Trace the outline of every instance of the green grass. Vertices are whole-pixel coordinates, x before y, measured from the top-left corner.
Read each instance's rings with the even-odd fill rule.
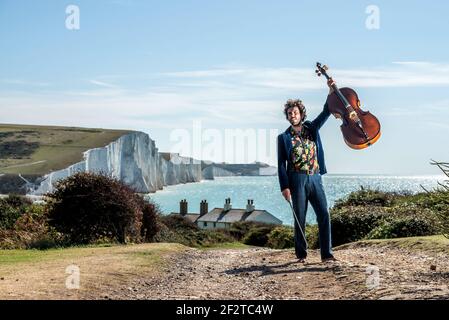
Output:
[[[149,259],[156,263],[161,262],[161,254],[165,252],[182,250],[188,247],[175,243],[155,243],[153,244],[146,244],[146,250],[140,250],[140,245],[133,245],[105,244],[53,249],[43,250],[30,249],[10,250],[0,250],[0,266],[14,265],[29,264],[41,262],[52,261],[60,259],[73,259],[84,256],[89,256],[105,254],[114,254],[123,255],[129,258],[137,258],[147,260]],[[226,249],[242,249],[252,247],[239,242],[228,242],[205,247],[197,248],[203,250]]]
[[[449,239],[441,235],[433,235],[435,236],[412,237],[403,238],[387,239],[364,240],[356,242],[345,244],[337,247],[334,249],[343,249],[357,247],[384,246],[383,247],[402,249],[427,252],[434,253],[444,253],[449,254]]]
[[[73,248],[51,249],[46,250],[28,249],[6,250],[0,250],[0,265],[10,264],[33,263],[44,261],[53,260],[61,258],[66,258],[75,257],[84,254],[90,250],[96,250],[99,248],[91,247],[71,247]]]
[[[146,278],[150,276],[156,276],[166,268],[170,266],[170,256],[184,251],[187,247],[173,243],[145,243],[145,244],[75,247],[60,249],[52,249],[43,251],[33,250],[0,250],[0,299],[9,299],[13,298],[26,299],[80,299],[85,298],[89,299],[101,297],[105,290],[113,288],[121,289],[134,283],[135,279]],[[67,280],[67,274],[64,270],[71,265],[79,267],[82,273],[82,286],[75,296],[65,291],[63,287]]]
[[[18,159],[11,156],[4,158],[0,157],[0,173],[19,174],[31,174],[42,175],[52,171],[63,169],[83,159],[83,152],[89,149],[105,146],[111,142],[116,140],[121,136],[131,132],[126,130],[112,130],[66,127],[18,125],[0,124],[0,143],[22,140],[30,143],[35,142],[39,143],[39,147],[29,156]]]
[[[0,265],[21,263],[34,262],[45,260],[45,259],[54,255],[56,253],[49,251],[51,250],[46,251],[34,250],[0,250]]]
[[[136,258],[153,259],[159,262],[161,254],[172,251],[180,251],[187,247],[179,244],[167,243],[151,243],[153,244],[131,245],[95,245],[75,247],[43,250],[28,249],[10,250],[0,250],[0,271],[1,266],[31,264],[40,262],[53,261],[61,259],[72,259],[89,256],[99,256],[103,254],[110,254],[123,255],[128,258]]]
[[[0,266],[6,266],[37,263],[39,262],[52,261],[60,259],[76,258],[81,256],[98,255],[108,253],[118,254],[126,256],[153,260],[158,263],[161,259],[161,253],[168,251],[174,251],[181,250],[188,247],[175,243],[157,243],[155,244],[148,244],[148,250],[135,250],[140,246],[132,245],[121,245],[117,244],[95,245],[65,248],[42,250],[29,249],[11,250],[0,250]],[[211,246],[197,248],[203,250],[226,249],[243,249],[252,247],[239,242],[227,242]]]
[[[12,264],[44,261],[62,258],[75,257],[84,254],[90,250],[97,250],[102,248],[111,247],[115,247],[115,245],[110,245],[106,246],[102,245],[97,246],[91,245],[93,246],[84,246],[65,248],[60,248],[44,250],[32,249],[28,249],[0,250],[0,265],[5,264]]]

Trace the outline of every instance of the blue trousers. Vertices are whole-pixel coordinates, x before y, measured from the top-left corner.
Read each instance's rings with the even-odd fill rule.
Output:
[[[330,219],[325,192],[320,174],[307,175],[307,174],[289,171],[289,181],[293,207],[304,234],[305,232],[306,217],[309,200],[316,214],[319,231],[319,239],[321,255],[322,259],[333,257],[331,239],[331,232]],[[294,234],[295,244],[295,253],[298,258],[306,258],[307,254],[307,243],[303,238],[295,218],[294,220],[295,230]]]

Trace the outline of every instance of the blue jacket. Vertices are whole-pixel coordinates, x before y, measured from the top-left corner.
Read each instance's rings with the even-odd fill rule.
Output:
[[[290,158],[292,147],[291,140],[290,125],[286,130],[277,137],[278,172],[279,183],[281,191],[289,187],[288,174],[288,170],[294,168]],[[317,155],[320,172],[321,175],[327,173],[324,157],[324,152],[319,133],[319,130],[329,117],[330,114],[327,103],[324,106],[323,111],[312,121],[306,121],[303,123],[304,127],[310,131],[317,147]]]

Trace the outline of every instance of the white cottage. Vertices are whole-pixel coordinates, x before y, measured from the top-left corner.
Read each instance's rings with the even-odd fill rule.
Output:
[[[224,208],[216,208],[205,214],[199,216],[196,220],[196,224],[201,228],[205,229],[226,228],[230,228],[232,223],[240,221],[246,221],[261,222],[271,224],[282,224],[281,220],[275,217],[266,210],[256,210],[254,204],[253,200],[249,199],[247,204],[246,209],[232,209],[231,199],[229,198],[225,200]]]

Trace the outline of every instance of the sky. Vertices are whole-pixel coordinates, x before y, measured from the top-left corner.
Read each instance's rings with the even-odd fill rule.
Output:
[[[363,108],[378,117],[382,127],[382,136],[376,144],[364,150],[351,150],[344,142],[340,129],[340,121],[331,116],[321,130],[328,173],[417,175],[441,173],[430,160],[449,162],[449,98],[447,94],[449,86],[449,2],[445,1],[271,1],[239,0],[217,1],[195,0],[159,1],[117,0],[75,1],[42,0],[38,1],[0,0],[0,123],[52,125],[139,130],[148,133],[160,151],[220,162],[245,162],[262,161],[276,166],[276,136],[290,126],[283,114],[283,105],[288,98],[300,98],[307,107],[308,119],[312,120],[322,109],[328,90],[325,80],[314,75],[316,61],[329,65],[329,73],[340,87],[351,87],[357,91]]]

